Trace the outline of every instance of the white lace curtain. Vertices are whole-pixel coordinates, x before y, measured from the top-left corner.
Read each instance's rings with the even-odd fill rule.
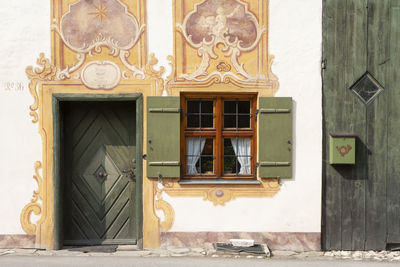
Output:
[[[190,175],[194,175],[199,173],[198,172],[196,168],[196,164],[200,157],[202,151],[204,147],[206,139],[204,138],[187,138],[187,147],[186,151],[187,155],[187,160],[186,173]]]
[[[240,169],[239,174],[251,174],[250,161],[250,138],[231,138],[231,141],[235,154],[237,157],[240,164]]]

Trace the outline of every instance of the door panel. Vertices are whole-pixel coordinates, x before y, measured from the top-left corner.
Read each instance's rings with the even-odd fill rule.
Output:
[[[136,186],[128,171],[135,167],[136,139],[136,107],[134,102],[62,102],[61,109],[63,122],[63,130],[64,158],[63,162],[64,208],[64,244],[74,245],[85,244],[126,243],[134,243],[138,238],[135,196]]]
[[[389,0],[350,0],[346,1],[323,0],[323,59],[324,63],[323,73],[324,145],[322,236],[322,245],[324,249],[346,250],[384,250],[389,243],[400,243],[400,241],[393,242],[400,231],[399,195],[400,183],[397,175],[400,171],[399,162],[400,145],[398,139],[400,128],[399,124],[400,94],[398,67],[400,63],[399,49],[400,37],[400,24],[399,1]],[[328,144],[329,133],[353,133],[357,134],[356,146],[356,165],[352,166],[328,164],[329,149]],[[364,85],[361,92],[366,98],[356,94],[353,85],[360,79],[369,75],[374,78],[376,83],[384,89],[377,94],[373,87]]]

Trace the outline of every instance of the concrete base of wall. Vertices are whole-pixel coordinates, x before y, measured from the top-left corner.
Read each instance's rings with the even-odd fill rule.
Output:
[[[321,250],[321,233],[303,233],[281,232],[163,232],[161,235],[161,247],[175,246],[176,247],[201,247],[208,242],[212,243],[217,242],[227,242],[231,239],[253,239],[257,243],[266,243],[271,250],[309,251],[317,251]]]
[[[26,235],[20,234],[22,235],[0,235],[0,248],[35,248],[35,239],[36,239],[35,235]]]

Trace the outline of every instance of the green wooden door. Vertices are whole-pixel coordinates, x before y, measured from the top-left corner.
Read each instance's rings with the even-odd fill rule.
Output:
[[[64,201],[63,220],[64,244],[73,245],[100,244],[135,244],[138,237],[138,220],[136,210],[137,209],[135,191],[136,183],[131,171],[135,168],[136,140],[136,107],[135,102],[63,102],[61,110],[63,119],[63,134],[62,141],[64,145],[63,174]]]
[[[353,250],[384,249],[394,243],[400,244],[400,141],[400,77],[398,69],[400,62],[400,0],[323,0],[323,85],[324,133],[322,235],[322,247],[326,249]],[[329,133],[353,133],[357,136],[356,143],[356,165],[329,165]]]

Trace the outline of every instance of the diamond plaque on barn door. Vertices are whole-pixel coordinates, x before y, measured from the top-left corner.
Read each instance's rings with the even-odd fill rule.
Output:
[[[363,102],[363,103],[367,105],[373,101],[383,90],[384,89],[376,79],[368,72],[366,72],[362,77],[353,84],[350,88]]]

